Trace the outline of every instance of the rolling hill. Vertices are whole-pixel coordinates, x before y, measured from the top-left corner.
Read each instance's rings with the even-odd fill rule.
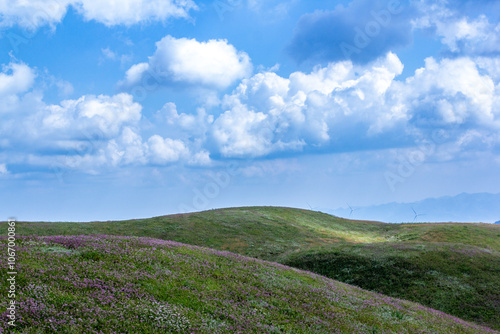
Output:
[[[150,237],[233,252],[246,256],[283,263],[308,270],[367,289],[395,297],[414,301],[440,310],[469,321],[473,321],[500,330],[500,227],[489,224],[389,224],[367,221],[357,221],[344,219],[318,212],[297,209],[270,207],[247,207],[212,210],[203,212],[115,222],[63,223],[26,222],[18,224],[18,234],[43,236],[58,235],[104,235]]]
[[[18,239],[18,327],[6,329],[6,311],[0,317],[0,332],[17,333],[256,333],[470,333],[499,333],[408,301],[391,298],[300,270],[231,253],[150,238],[107,236],[58,236],[42,237],[33,236]],[[7,267],[4,260],[0,265],[0,279],[5,282]],[[7,300],[1,300],[2,311],[7,307]],[[5,253],[6,243],[1,242],[0,249]]]

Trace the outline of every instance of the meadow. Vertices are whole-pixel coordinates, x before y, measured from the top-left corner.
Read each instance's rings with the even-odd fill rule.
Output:
[[[26,236],[72,236],[95,235],[143,237],[174,241],[195,246],[207,247],[219,251],[227,251],[262,260],[272,261],[313,272],[333,279],[392,297],[413,301],[468,321],[500,330],[500,226],[485,224],[386,224],[378,222],[349,220],[313,211],[287,208],[267,207],[247,207],[212,210],[202,212],[123,221],[76,223],[18,222],[18,234]],[[72,255],[71,259],[82,259],[71,252],[41,252],[51,256]],[[6,230],[6,223],[0,223],[0,229]],[[372,329],[381,327],[375,324]]]
[[[499,333],[492,330],[408,301],[392,298],[371,292],[308,272],[269,262],[226,252],[150,238],[107,236],[33,236],[18,239],[19,264],[18,319],[16,329],[7,328],[5,311],[0,318],[0,332],[7,333],[305,333]],[[2,263],[0,271],[4,277],[7,267]],[[7,302],[1,301],[1,306],[4,310]],[[7,247],[1,242],[1,252]]]

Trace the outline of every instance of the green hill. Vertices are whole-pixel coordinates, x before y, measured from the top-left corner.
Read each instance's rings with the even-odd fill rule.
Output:
[[[116,235],[150,237],[235,252],[244,255],[287,264],[319,273],[332,278],[391,296],[415,301],[459,317],[500,330],[500,226],[485,224],[394,224],[347,220],[322,213],[298,209],[267,207],[248,207],[213,210],[196,213],[114,222],[66,223],[50,223],[34,222],[18,223],[18,233],[24,235]],[[0,228],[7,230],[4,222]]]
[[[25,222],[20,226],[22,235],[62,235],[99,234],[141,236],[172,240],[201,246],[234,251],[238,253],[270,260],[274,260],[284,253],[309,247],[325,245],[342,241],[353,243],[373,243],[395,241],[455,242],[500,251],[500,230],[498,226],[487,224],[391,224],[343,219],[320,212],[289,208],[273,207],[244,207],[213,210],[195,213],[181,214],[134,220],[80,223]],[[6,223],[0,223],[0,228],[6,227]]]
[[[411,302],[391,298],[300,270],[231,253],[150,238],[106,236],[63,236],[37,237],[18,238],[18,256],[17,327],[6,329],[6,311],[0,318],[0,332],[15,333],[267,333],[492,333],[496,332]],[[1,261],[0,279],[5,286],[7,268],[6,261]],[[1,299],[0,304],[4,311],[8,301]],[[5,253],[6,243],[1,241],[0,250]]]

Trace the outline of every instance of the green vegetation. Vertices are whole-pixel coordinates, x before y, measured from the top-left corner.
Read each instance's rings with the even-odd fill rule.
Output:
[[[7,327],[6,311],[0,316],[0,333],[229,333],[322,333],[499,333],[411,302],[384,296],[300,270],[231,253],[150,238],[103,236],[66,236],[34,237],[17,239],[19,283],[16,327]],[[4,260],[0,265],[0,281],[6,282],[7,265]],[[6,310],[7,300],[1,299],[0,308]],[[0,251],[5,252],[6,243],[1,241]]]
[[[34,222],[18,223],[18,233],[24,235],[106,235],[151,237],[235,252],[243,255],[282,263],[316,272],[325,276],[395,297],[411,300],[467,320],[472,321],[500,330],[500,226],[485,224],[389,224],[348,220],[321,213],[298,209],[267,207],[248,207],[213,210],[197,213],[113,222],[67,223],[50,223]],[[0,223],[1,230],[6,230],[6,223]]]
[[[392,241],[452,242],[465,244],[500,251],[500,227],[489,224],[395,224],[349,220],[318,212],[298,209],[275,207],[246,207],[212,210],[196,213],[172,215],[151,218],[120,221],[73,223],[25,222],[18,226],[22,235],[78,235],[99,234],[152,237],[167,240],[173,240],[190,244],[231,251],[268,260],[275,260],[284,253],[311,247],[331,244],[342,241],[352,243],[374,243]],[[5,228],[7,223],[0,223],[0,228]]]
[[[466,245],[446,243],[400,243],[358,244],[341,243],[294,253],[281,261],[285,264],[310,271],[341,281],[394,297],[415,301],[450,314],[479,323],[485,324],[498,329],[500,324],[500,252]]]
[[[341,241],[358,242],[384,242],[386,237],[379,232],[388,224],[376,223],[370,224],[345,220],[321,213],[295,209],[267,207],[255,207],[253,208],[236,208],[208,211],[190,214],[165,216],[146,219],[112,222],[68,223],[53,223],[33,222],[21,223],[19,233],[26,235],[80,235],[97,234],[152,237],[167,240],[173,240],[194,245],[232,251],[249,256],[270,260],[274,260],[285,252],[313,246],[323,245]]]

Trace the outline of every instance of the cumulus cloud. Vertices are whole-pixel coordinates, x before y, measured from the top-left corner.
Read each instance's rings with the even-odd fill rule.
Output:
[[[414,76],[407,79],[404,94],[407,107],[412,109],[412,121],[423,127],[428,126],[440,126],[454,124],[475,123],[484,126],[496,126],[500,124],[498,106],[494,106],[495,94],[495,84],[489,76],[480,74],[477,65],[469,58],[444,59],[439,63],[433,58],[426,58],[425,67],[417,70]]]
[[[453,142],[467,142],[462,138],[472,138],[470,129],[482,134],[481,140],[475,138],[474,143],[484,142],[485,137],[499,138],[493,135],[500,127],[500,90],[495,63],[485,62],[480,67],[473,59],[466,57],[439,60],[427,58],[425,65],[404,81],[397,80],[397,76],[402,73],[403,65],[395,54],[389,53],[384,57],[367,65],[357,65],[350,61],[336,62],[324,67],[317,67],[309,73],[295,72],[284,78],[272,72],[262,72],[242,81],[234,91],[222,99],[221,112],[209,129],[212,149],[226,157],[268,156],[282,152],[349,150],[357,148],[378,149],[403,145],[412,145],[426,138],[436,129],[444,129],[447,133],[447,140]],[[455,147],[465,148],[462,144]]]
[[[213,115],[208,114],[204,108],[197,108],[195,114],[179,113],[175,104],[171,102],[168,102],[159,110],[155,113],[154,117],[157,124],[161,127],[165,127],[169,133],[173,133],[177,136],[187,138],[195,136],[200,139],[202,139],[208,128],[214,119]]]
[[[86,20],[94,20],[108,26],[123,25],[131,25],[143,22],[158,21],[164,21],[169,18],[185,18],[189,17],[189,12],[198,8],[192,0],[125,0],[119,1],[105,0],[32,0],[28,2],[21,0],[4,0],[0,2],[0,18],[1,16],[0,26],[8,27],[17,25],[30,30],[35,30],[41,26],[48,25],[53,27],[63,19],[67,11],[69,6],[73,6]]]
[[[8,64],[0,76],[0,102],[8,98],[17,101],[8,112],[0,113],[0,142],[8,163],[13,162],[57,170],[75,169],[89,173],[99,173],[102,169],[131,165],[164,165],[174,163],[185,163],[189,165],[210,165],[210,154],[197,143],[191,142],[188,135],[183,138],[172,138],[155,134],[149,136],[149,139],[143,139],[141,126],[142,106],[133,100],[131,95],[122,93],[111,96],[105,95],[85,95],[77,99],[64,100],[57,104],[47,104],[43,102],[43,94],[30,92],[35,76],[34,71],[24,64]],[[173,123],[189,116],[175,112]],[[0,166],[0,174],[7,174],[6,163]],[[186,121],[186,130],[194,127],[191,121]]]
[[[10,63],[10,64],[2,66],[2,71],[0,74],[0,98],[3,97],[16,95],[25,92],[30,89],[33,85],[36,75],[33,69],[26,65],[22,63]]]
[[[466,1],[463,3],[454,3],[455,7],[451,8],[447,2],[431,2],[424,0],[417,3],[421,15],[413,20],[413,24],[415,28],[433,30],[450,52],[454,53],[472,55],[491,55],[500,53],[500,24],[491,23],[489,19],[485,14],[481,14],[474,18],[470,17],[472,6],[482,8],[486,8],[493,6],[494,2],[482,1],[474,2]],[[497,3],[495,9],[499,8]]]
[[[148,141],[149,152],[151,159],[152,163],[164,164],[170,162],[178,161],[182,157],[189,155],[189,151],[185,144],[181,141],[168,138],[163,138],[159,135],[155,135],[150,137]]]
[[[395,77],[402,72],[403,66],[397,57],[390,53],[383,59],[369,67],[355,66],[349,61],[330,64],[326,67],[318,67],[308,74],[301,72],[292,73],[287,79],[270,72],[259,73],[241,83],[232,94],[225,96],[222,103],[223,113],[214,121],[211,134],[221,153],[226,156],[261,156],[276,152],[289,151],[300,151],[307,146],[317,147],[329,145],[333,138],[341,137],[349,123],[361,125],[361,130],[366,133],[375,134],[386,128],[391,127],[405,117],[398,114],[400,110],[385,101],[391,99],[389,90]],[[348,137],[354,137],[352,132]]]
[[[108,141],[105,149],[105,153],[110,164],[114,166],[125,164],[125,165],[132,164],[143,164],[148,163],[144,153],[147,151],[147,145],[143,143],[142,137],[137,132],[134,128],[128,127],[124,127],[119,137],[112,139]]]
[[[346,7],[340,5],[331,11],[317,11],[313,13],[303,15],[297,23],[292,41],[287,49],[290,55],[299,62],[310,60],[314,62],[324,62],[350,60],[359,63],[366,63],[375,59],[398,47],[406,45],[412,41],[412,27],[410,21],[410,6],[399,1],[363,0],[354,0]]]
[[[214,88],[226,88],[237,80],[249,75],[253,69],[250,58],[245,52],[239,51],[225,40],[210,40],[206,42],[199,42],[194,39],[181,38],[177,39],[171,36],[166,36],[156,44],[157,50],[147,63],[140,63],[132,66],[126,73],[124,85],[129,86],[140,84],[145,80],[144,76],[148,73],[159,83],[171,84],[176,83]]]
[[[60,148],[72,149],[72,153],[64,163],[69,166],[87,165],[93,163],[97,166],[116,166],[133,164],[138,165],[150,164],[163,165],[183,161],[189,164],[206,164],[209,160],[208,156],[195,148],[193,155],[189,147],[189,139],[174,139],[154,134],[146,141],[141,137],[139,124],[142,106],[134,101],[131,95],[123,93],[112,96],[84,96],[77,100],[63,100],[60,105],[48,105],[41,118],[41,130],[38,135],[44,138],[52,139],[52,143]]]
[[[103,168],[131,165],[167,165],[172,164],[211,165],[213,158],[277,157],[281,154],[296,154],[300,152],[347,152],[361,149],[372,150],[408,146],[424,141],[437,128],[447,132],[446,145],[440,154],[444,159],[450,159],[466,151],[499,149],[500,145],[500,78],[496,59],[483,57],[427,58],[425,65],[405,80],[397,80],[404,66],[395,54],[389,53],[368,64],[358,64],[349,60],[316,67],[308,73],[299,71],[284,77],[268,70],[242,79],[232,92],[221,97],[220,103],[191,110],[181,110],[172,102],[166,103],[154,116],[155,123],[146,128],[141,125],[142,107],[127,92],[114,95],[85,95],[77,99],[66,99],[57,104],[44,104],[41,97],[31,91],[36,75],[34,70],[23,64],[11,64],[4,66],[0,78],[0,99],[12,98],[17,100],[16,108],[0,114],[1,148],[16,147],[16,159],[30,164],[49,166],[55,163],[63,168],[76,168],[89,172],[98,172]],[[9,153],[3,161],[10,166]],[[29,100],[31,105],[21,106]]]
[[[151,136],[148,140],[144,140],[135,128],[125,127],[118,136],[112,139],[103,141],[93,141],[89,144],[93,147],[89,149],[84,148],[80,145],[62,155],[50,157],[50,160],[40,157],[40,164],[54,163],[55,160],[57,166],[63,169],[78,169],[86,172],[97,173],[104,168],[125,166],[130,165],[140,166],[149,165],[162,166],[175,163],[185,163],[189,165],[209,165],[211,160],[208,152],[202,150],[194,153],[189,149],[189,143],[183,141],[178,139],[166,138],[156,135]]]
[[[77,133],[90,132],[105,138],[116,136],[124,125],[131,124],[135,124],[140,120],[142,106],[134,101],[131,95],[125,93],[121,93],[111,97],[104,95],[97,96],[89,95],[83,96],[77,100],[63,100],[60,105],[49,105],[43,113],[41,123],[42,127],[42,131],[49,132],[56,131],[70,135]]]
[[[0,175],[4,175],[9,173],[8,172],[6,164],[0,164]]]
[[[270,153],[272,147],[271,142],[273,135],[273,130],[269,124],[266,124],[268,120],[268,116],[261,112],[255,112],[236,102],[230,109],[222,114],[215,122],[212,130],[212,134],[219,147],[222,154],[226,156],[261,156]]]

